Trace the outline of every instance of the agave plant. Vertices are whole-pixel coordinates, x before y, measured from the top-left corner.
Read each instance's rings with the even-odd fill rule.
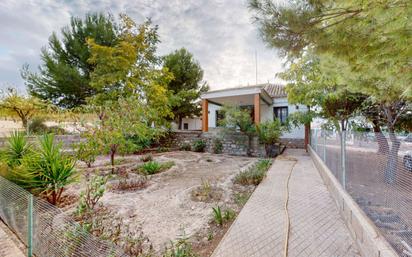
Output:
[[[70,157],[65,155],[62,151],[61,143],[57,144],[54,143],[54,134],[46,134],[40,138],[39,158],[34,163],[31,169],[38,174],[37,178],[39,187],[46,196],[49,201],[53,204],[58,203],[65,187],[66,186],[75,180],[75,161]]]
[[[25,155],[21,162],[21,165],[14,168],[11,172],[11,177],[14,182],[27,189],[29,189],[36,193],[44,195],[50,203],[55,204],[59,202],[65,186],[73,182],[75,178],[75,161],[70,157],[65,155],[61,150],[61,144],[54,144],[54,137],[51,133],[43,136],[39,140],[39,148],[31,154]]]
[[[27,155],[31,153],[32,153],[32,148],[31,144],[28,143],[23,133],[17,132],[17,131],[12,133],[11,137],[8,139],[8,143],[2,157],[6,164],[11,168],[21,165],[23,157]]]

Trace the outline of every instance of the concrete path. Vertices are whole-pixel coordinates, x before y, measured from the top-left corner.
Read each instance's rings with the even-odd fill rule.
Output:
[[[257,188],[231,227],[214,252],[212,257],[272,257],[283,256],[284,252],[286,225],[286,216],[284,208],[287,179],[289,172],[293,167],[289,185],[289,202],[290,232],[288,252],[290,257],[312,256],[317,257],[355,257],[360,256],[356,246],[339,214],[336,206],[328,192],[310,157],[302,150],[288,150],[286,153],[276,159],[263,182]]]
[[[22,244],[19,242],[14,241],[19,239],[17,239],[12,233],[4,223],[0,220],[0,256],[3,257],[23,257],[25,256],[22,251],[18,248],[17,243]]]

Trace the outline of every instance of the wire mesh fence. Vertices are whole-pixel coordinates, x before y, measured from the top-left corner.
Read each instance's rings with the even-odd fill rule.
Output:
[[[346,190],[381,231],[400,256],[412,256],[412,159],[412,140],[408,137],[392,134],[357,132],[338,133],[324,130],[312,130],[311,137],[311,146],[321,158]]]
[[[15,233],[28,248],[28,256],[34,255],[44,257],[66,256],[69,257],[107,257],[128,256],[115,245],[107,241],[104,241],[88,233],[77,223],[73,219],[58,208],[51,204],[39,198],[35,197],[25,190],[15,184],[0,176],[0,217]]]

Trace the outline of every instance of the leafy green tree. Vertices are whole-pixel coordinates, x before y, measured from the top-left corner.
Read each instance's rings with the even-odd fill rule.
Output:
[[[397,161],[400,142],[394,133],[403,115],[411,109],[412,89],[412,78],[410,58],[412,54],[411,19],[405,18],[410,16],[412,5],[406,0],[372,1],[374,0],[358,1],[345,0],[341,1],[311,1],[303,0],[295,1],[287,5],[277,4],[270,0],[251,0],[250,4],[265,41],[271,46],[279,48],[282,53],[291,59],[299,58],[309,50],[322,59],[332,59],[334,65],[330,67],[324,67],[323,71],[336,73],[340,72],[348,90],[354,93],[361,93],[369,96],[382,111],[384,125],[389,132],[391,143],[385,175],[387,183],[393,183],[396,176]]]
[[[168,83],[168,88],[173,94],[171,98],[172,104],[172,110],[174,117],[178,124],[178,128],[181,129],[182,123],[182,118],[200,115],[201,109],[198,101],[202,93],[208,91],[209,89],[208,85],[204,82],[202,82],[203,76],[203,71],[200,66],[200,65],[193,57],[193,55],[184,48],[182,48],[163,57],[164,67],[168,69],[173,75],[173,79]]]
[[[33,117],[44,113],[52,110],[52,106],[43,101],[38,98],[31,96],[27,96],[19,95],[16,90],[12,89],[8,89],[7,93],[3,97],[0,101],[0,113],[7,117],[11,117],[20,119],[24,128],[26,129],[27,133],[29,133],[28,126],[29,122]]]
[[[221,110],[224,114],[224,119],[220,121],[220,125],[225,128],[226,132],[230,133],[238,130],[243,133],[248,137],[248,148],[247,152],[248,156],[251,156],[251,146],[253,138],[256,134],[256,128],[251,116],[249,109],[243,109],[239,107],[235,106],[224,106]]]
[[[120,15],[120,22],[119,26],[121,32],[118,36],[118,42],[113,46],[108,46],[100,45],[91,38],[87,42],[92,55],[88,61],[96,67],[91,76],[91,86],[96,89],[99,93],[93,97],[89,103],[96,106],[105,106],[107,101],[115,103],[119,98],[127,98],[131,96],[137,96],[136,100],[145,104],[147,108],[145,112],[148,116],[154,118],[149,123],[154,122],[158,125],[164,124],[165,118],[171,116],[169,101],[169,95],[167,86],[173,75],[165,69],[158,69],[160,59],[156,54],[156,46],[159,41],[157,30],[157,26],[152,26],[150,20],[142,24],[138,25],[130,18],[125,15]]]
[[[23,67],[22,75],[25,80],[30,94],[41,99],[50,100],[55,104],[62,107],[69,108],[77,107],[86,103],[86,99],[97,93],[95,88],[90,85],[91,76],[96,66],[88,61],[91,55],[90,49],[86,42],[89,38],[98,44],[104,46],[112,46],[116,44],[117,40],[118,28],[114,21],[112,16],[99,13],[88,13],[84,19],[73,17],[71,19],[70,25],[61,29],[62,38],[60,40],[55,32],[49,39],[48,47],[44,47],[41,54],[42,62],[38,73],[30,72],[27,65]]]

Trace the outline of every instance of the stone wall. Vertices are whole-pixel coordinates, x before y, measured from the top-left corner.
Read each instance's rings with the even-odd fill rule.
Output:
[[[61,143],[62,143],[64,149],[70,149],[72,145],[77,143],[81,141],[80,135],[76,134],[78,135],[55,135],[55,141]],[[6,146],[8,138],[6,137],[1,137],[0,140],[0,148],[2,148]],[[28,138],[27,136],[27,141],[31,143],[36,143],[38,139],[38,136],[29,136]]]
[[[288,138],[282,138],[281,137],[280,142],[285,145],[289,148],[295,148],[304,149],[305,147],[304,139]]]

